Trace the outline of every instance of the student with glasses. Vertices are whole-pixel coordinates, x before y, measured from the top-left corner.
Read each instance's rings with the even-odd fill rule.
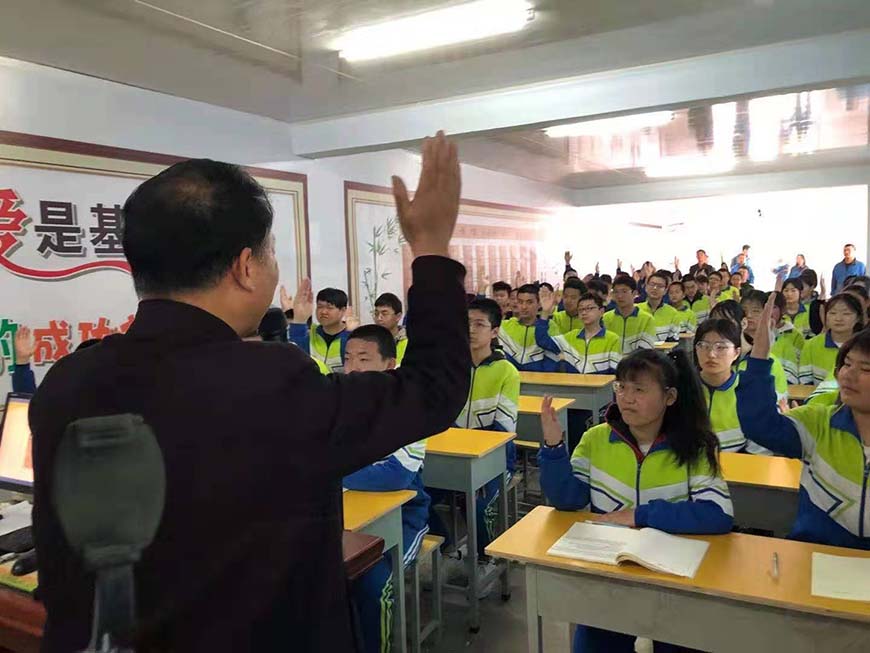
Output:
[[[733,510],[727,485],[721,475],[718,457],[719,444],[709,420],[700,381],[686,352],[678,349],[666,355],[654,350],[641,350],[626,357],[617,365],[615,387],[616,401],[607,412],[607,421],[588,430],[570,455],[566,449],[561,428],[548,397],[544,401],[541,421],[545,444],[540,450],[541,486],[550,502],[559,510],[591,510],[599,521],[630,527],[653,527],[670,533],[715,534],[730,532],[733,524]],[[636,636],[580,625],[574,633],[573,652],[633,653]],[[673,645],[657,642],[653,646],[657,653],[687,650]]]
[[[638,304],[639,310],[648,312],[652,317],[657,340],[662,341],[678,341],[683,320],[678,310],[664,302],[664,297],[670,283],[670,277],[662,271],[656,271],[649,276],[646,284],[647,300]]]

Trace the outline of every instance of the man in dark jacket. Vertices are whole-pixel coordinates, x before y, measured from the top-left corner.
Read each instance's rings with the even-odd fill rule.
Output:
[[[43,651],[75,651],[87,646],[92,617],[93,581],[65,540],[51,498],[55,451],[67,425],[78,418],[119,413],[139,414],[153,428],[164,455],[167,479],[165,511],[155,540],[136,568],[139,625],[132,638],[138,651],[292,651],[342,652],[355,650],[342,562],[342,477],[404,446],[448,428],[468,395],[470,361],[462,266],[448,258],[448,245],[458,213],[460,182],[456,148],[440,134],[423,145],[423,170],[413,202],[401,180],[394,178],[394,191],[402,230],[415,255],[408,310],[409,346],[401,368],[392,372],[322,376],[306,353],[279,343],[242,342],[241,337],[253,333],[273,298],[278,278],[270,205],[263,189],[241,168],[202,159],[179,163],[141,185],[125,202],[123,246],[141,302],[131,329],[59,361],[47,375],[31,404],[30,421],[34,439],[35,492],[34,527],[40,567],[40,593],[48,611]]]

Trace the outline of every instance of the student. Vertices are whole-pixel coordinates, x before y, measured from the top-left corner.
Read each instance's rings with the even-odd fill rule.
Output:
[[[684,281],[672,281],[668,289],[668,297],[670,304],[678,313],[680,317],[680,333],[694,333],[697,327],[698,319],[695,313],[686,298],[686,285]]]
[[[807,341],[801,354],[799,374],[801,384],[817,385],[826,379],[834,370],[840,346],[854,334],[862,329],[865,323],[865,311],[859,300],[848,294],[840,293],[829,300],[825,306],[825,332]]]
[[[736,406],[736,388],[740,379],[734,367],[741,356],[741,329],[729,319],[710,319],[701,325],[695,335],[694,348],[712,427],[718,438],[722,451],[769,454],[769,451],[746,439],[740,427]]]
[[[558,348],[548,336],[549,323],[547,319],[538,318],[538,314],[542,307],[539,298],[538,286],[531,284],[524,284],[518,290],[516,317],[503,321],[498,334],[498,338],[509,361],[521,371],[531,371],[552,372],[558,370]],[[552,311],[555,297],[548,298],[547,315]]]
[[[14,347],[15,361],[12,370],[12,391],[16,393],[29,394],[35,394],[37,387],[35,376],[30,364],[34,351],[34,341],[30,328],[20,324],[14,334]]]
[[[709,276],[708,294],[711,299],[711,307],[714,299],[716,303],[729,300],[740,301],[739,291],[737,291],[730,286],[723,288],[724,280],[723,274],[718,271],[714,271]]]
[[[649,313],[652,317],[657,341],[678,341],[683,318],[674,307],[664,303],[664,297],[671,279],[664,271],[655,271],[648,277],[646,285],[647,293],[647,300],[637,305],[640,310]]]
[[[783,283],[782,290],[782,294],[784,301],[783,319],[792,323],[795,327],[805,338],[811,334],[809,319],[809,313],[806,306],[801,300],[803,294],[804,286],[800,278],[794,278],[790,277]]]
[[[316,313],[319,324],[311,323],[309,328],[294,312],[294,318],[288,329],[289,340],[304,350],[309,350],[312,357],[321,360],[332,373],[342,373],[344,369],[344,359],[346,343],[350,333],[344,322],[347,312],[348,298],[344,291],[332,288],[326,288],[317,293],[316,300]]]
[[[733,510],[727,485],[721,475],[718,457],[718,440],[711,428],[698,376],[684,351],[675,350],[667,355],[654,351],[638,351],[624,358],[617,366],[615,388],[616,402],[607,412],[607,423],[588,430],[570,456],[563,442],[563,435],[549,398],[545,399],[541,419],[545,444],[540,451],[541,486],[547,498],[559,510],[591,509],[597,520],[630,527],[651,527],[677,534],[716,534],[729,532],[733,524]],[[635,637],[581,625],[576,629],[573,645],[574,652],[628,653],[634,651]],[[685,650],[675,646],[655,643],[656,652]]]
[[[746,269],[748,278],[747,282],[751,284],[754,283],[754,273],[749,265],[747,253],[744,251],[737,255],[733,261],[731,267],[727,270],[732,274],[738,272],[742,269]]]
[[[729,282],[729,287],[736,289],[739,294],[744,284],[744,274],[739,270],[730,275]]]
[[[654,347],[656,340],[656,332],[652,317],[648,312],[640,310],[634,302],[637,290],[637,283],[629,275],[623,275],[616,278],[613,285],[613,297],[617,307],[605,313],[602,319],[605,328],[619,336],[623,354],[627,354],[639,349],[645,348],[650,349]]]
[[[747,367],[741,374],[741,381],[737,393],[738,413],[742,427],[747,436],[778,454],[802,460],[804,465],[799,495],[798,512],[789,537],[800,541],[870,550],[870,503],[867,498],[870,469],[870,331],[862,331],[847,340],[836,355],[835,372],[841,404],[808,404],[780,414],[772,404],[774,392],[770,382],[769,336],[760,333]],[[769,316],[773,311],[773,297],[764,308]]]
[[[775,342],[771,349],[771,355],[781,363],[786,375],[787,384],[799,384],[799,363],[801,354],[806,341],[803,333],[795,327],[793,323],[785,317],[784,313],[786,305],[783,293],[776,293],[773,318],[776,337]]]
[[[507,319],[512,316],[511,309],[511,302],[512,288],[509,283],[502,281],[496,281],[492,286],[493,299],[498,303],[502,311],[502,318]]]
[[[396,366],[400,366],[408,344],[406,329],[402,325],[403,306],[401,301],[394,293],[383,293],[375,300],[375,323],[387,329],[392,335],[396,343]]]
[[[470,343],[472,363],[470,392],[465,405],[455,421],[455,427],[508,432],[516,432],[520,386],[519,373],[500,351],[492,349],[492,342],[498,339],[502,321],[498,304],[491,299],[475,299],[468,306]],[[484,559],[484,550],[494,536],[495,519],[499,485],[498,479],[493,479],[479,492],[476,500],[477,548],[479,559]],[[449,533],[433,509],[429,515],[433,532],[446,537]],[[515,467],[516,449],[512,440],[507,446],[506,469],[512,474]],[[448,496],[446,490],[429,490],[435,505]]]
[[[553,340],[557,343],[568,372],[584,374],[612,374],[622,356],[622,344],[619,336],[601,326],[601,320],[604,314],[604,306],[600,297],[591,293],[586,293],[578,300],[578,312],[581,323],[572,331],[566,334],[553,336]]]
[[[408,565],[416,559],[423,538],[428,531],[430,498],[424,490],[422,475],[426,445],[425,439],[405,446],[380,460],[344,477],[342,484],[345,489],[378,492],[413,490],[416,496],[401,506],[403,536],[404,566]],[[365,653],[375,653],[389,648],[391,640],[393,593],[391,565],[388,552],[377,564],[354,583],[352,587],[355,605],[359,614]],[[382,372],[396,368],[396,342],[392,333],[383,326],[372,324],[356,328],[347,338],[344,368],[345,373],[366,372]]]
[[[588,282],[587,287],[588,292],[599,297],[604,305],[606,310],[612,310],[616,305],[610,306],[611,302],[610,292],[606,283],[605,283],[599,279],[594,279]]]
[[[751,290],[739,304],[744,316],[741,325],[743,330],[742,353],[738,366],[738,371],[746,368],[747,359],[753,348],[754,339],[760,331],[770,332],[775,328],[775,324],[770,322],[764,323],[762,319],[765,304],[767,300],[767,295],[761,291]],[[775,355],[771,355],[772,361],[772,371],[779,400],[786,400],[788,393],[788,383],[786,374],[782,363]]]
[[[554,305],[558,304],[558,299],[556,296],[555,289],[553,285],[547,282],[538,282],[539,296],[539,301],[543,304],[549,305],[552,299],[552,304]]]
[[[865,312],[865,318],[870,307],[870,294],[864,286],[857,283],[854,283],[847,286],[845,286],[841,292],[852,296],[859,300],[863,307]]]
[[[683,277],[682,281],[684,285],[686,296],[686,300],[695,316],[697,323],[701,323],[709,317],[710,307],[710,299],[707,293],[708,289],[708,280],[706,275],[688,276]]]
[[[709,276],[705,274],[696,274],[695,277],[697,284],[698,293],[705,296],[709,296]]]
[[[607,274],[604,274],[599,277],[600,282],[604,282],[606,298],[605,302],[606,304],[607,310],[613,310],[616,306],[615,302],[612,299],[612,294],[614,282],[614,278]]]
[[[579,313],[579,303],[582,297],[586,292],[586,286],[579,279],[569,278],[565,283],[562,295],[563,308],[555,312],[551,320],[551,335],[558,334],[563,335],[582,327],[582,317]]]

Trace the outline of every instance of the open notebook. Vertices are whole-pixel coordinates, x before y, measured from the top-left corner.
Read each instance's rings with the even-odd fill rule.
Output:
[[[703,559],[709,546],[708,542],[674,536],[652,528],[633,529],[615,526],[579,522],[574,524],[548,551],[549,555],[615,565],[624,562],[633,562],[655,571],[693,578]]]
[[[862,601],[870,601],[870,558],[865,558],[829,555],[813,551],[812,558],[812,577],[811,592],[813,596]]]

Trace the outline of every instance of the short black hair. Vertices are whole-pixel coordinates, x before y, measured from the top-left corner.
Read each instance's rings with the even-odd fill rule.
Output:
[[[512,288],[510,284],[504,281],[498,281],[492,284],[492,289],[493,293],[501,291],[507,292],[509,295],[512,291]]]
[[[287,319],[282,309],[277,307],[270,307],[262,318],[257,331],[263,341],[268,342],[276,341],[283,342],[288,342],[287,325],[288,327]]]
[[[539,285],[532,283],[521,285],[517,290],[517,294],[533,294],[536,298],[539,297]]]
[[[740,265],[738,268],[738,272],[741,270],[745,270],[750,271],[750,269],[748,266],[744,265]]]
[[[870,289],[870,277],[863,275],[853,275],[847,278],[844,282],[844,287],[856,285],[869,289]]]
[[[696,251],[696,255],[697,253],[701,253],[705,255],[707,254],[705,250],[703,249],[699,249]]]
[[[807,268],[800,274],[800,278],[804,285],[810,288],[810,289],[814,289],[818,284],[818,276],[816,272],[812,269]]]
[[[555,292],[555,289],[553,285],[548,282],[542,282],[539,284],[539,289],[542,288],[546,288],[551,292]]]
[[[859,331],[840,347],[836,360],[835,371],[838,372],[845,362],[846,356],[854,349],[866,355],[870,353],[870,329],[864,329]]]
[[[783,290],[788,286],[793,286],[798,292],[802,292],[804,288],[803,281],[798,277],[786,279],[783,283]]]
[[[857,320],[852,332],[856,333],[863,329],[866,321],[866,317],[861,300],[850,294],[843,293],[839,293],[825,303],[826,319],[833,305],[840,303],[845,304],[849,310],[856,314]]]
[[[713,332],[717,333],[726,340],[731,342],[737,348],[742,348],[741,335],[741,327],[730,319],[707,319],[699,325],[694,338],[693,344],[697,346],[707,334]]]
[[[633,292],[637,292],[637,283],[630,275],[620,274],[614,279],[613,284],[614,287],[618,285],[626,286],[630,288]]]
[[[718,303],[710,310],[709,319],[728,319],[739,325],[741,324],[744,317],[744,312],[740,303],[734,300],[728,300]]]
[[[666,271],[658,270],[649,275],[649,279],[656,277],[660,279],[665,282],[666,286],[670,284],[671,280],[671,276]]]
[[[135,288],[140,295],[159,295],[181,291],[201,290],[215,286],[246,247],[258,256],[265,252],[272,226],[273,210],[265,190],[252,176],[239,166],[206,159],[192,159],[177,163],[139,185],[127,199],[123,208],[122,242],[125,256],[130,266]]]
[[[599,276],[600,280],[607,284],[608,284],[612,285],[614,280],[612,276],[608,274],[603,274]]]
[[[403,311],[403,305],[400,299],[394,293],[382,293],[376,300],[374,304],[375,308],[382,307],[389,307],[397,314],[401,314]]]
[[[844,249],[846,247],[851,247],[855,249],[857,249],[855,245],[851,243],[848,243],[844,245]]]
[[[332,288],[325,288],[318,292],[316,298],[316,302],[325,302],[331,304],[337,308],[342,309],[346,308],[348,304],[348,299],[347,295],[343,290]]]
[[[487,298],[477,298],[468,303],[468,311],[476,310],[486,314],[492,327],[496,328],[501,326],[502,318],[501,308],[494,300]]]
[[[714,276],[718,277],[722,282],[722,276],[721,271],[715,270],[713,272],[709,273],[708,278],[708,279],[713,277]]]
[[[593,291],[598,292],[606,295],[608,291],[607,284],[600,280],[594,279],[588,283],[587,288],[589,291]]]
[[[397,358],[397,351],[395,339],[388,329],[376,324],[368,324],[359,327],[353,330],[348,337],[348,341],[358,339],[377,344],[379,353],[383,359]]]
[[[767,294],[762,291],[753,289],[745,293],[740,302],[742,308],[743,307],[751,303],[756,303],[763,307],[764,307],[767,301]]]
[[[745,243],[742,247],[742,251],[744,251],[750,249],[750,245],[746,244]]]
[[[695,275],[689,274],[685,274],[687,275],[683,275],[681,280],[684,284],[687,282],[697,281]]]
[[[695,277],[695,281],[700,284],[709,282],[709,277],[706,275],[702,273],[698,273]]]
[[[563,291],[570,289],[574,289],[579,291],[581,295],[587,293],[587,286],[578,278],[570,278],[565,281]]]
[[[670,287],[675,286],[679,286],[685,293],[685,288],[684,281],[682,280],[675,280],[670,283],[668,287],[670,290]]]
[[[841,292],[848,293],[856,294],[860,296],[865,302],[870,298],[870,293],[867,288],[862,285],[858,284],[853,284],[844,288]]]
[[[604,308],[604,302],[599,295],[591,293],[585,293],[580,297],[579,302],[588,301],[594,301],[599,309]]]

